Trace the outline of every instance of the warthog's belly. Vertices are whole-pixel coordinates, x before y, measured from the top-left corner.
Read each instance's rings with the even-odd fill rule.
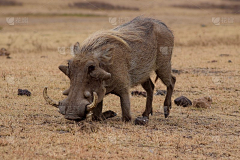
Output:
[[[146,81],[150,76],[151,73],[155,71],[156,67],[156,52],[154,49],[154,51],[146,53],[142,52],[138,52],[138,54],[134,56],[134,57],[131,62],[131,67],[129,71],[129,75],[131,80],[131,85],[132,87],[142,83]],[[142,58],[143,56],[144,58],[144,59]]]

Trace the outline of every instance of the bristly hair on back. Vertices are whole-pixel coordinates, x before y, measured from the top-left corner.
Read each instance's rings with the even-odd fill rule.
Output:
[[[103,31],[99,31],[93,34],[88,38],[84,41],[81,47],[79,54],[86,54],[104,45],[109,44],[114,45],[118,44],[122,44],[124,46],[128,49],[131,50],[131,48],[128,43],[129,42],[134,42],[138,41],[142,42],[143,40],[141,35],[144,34],[143,29],[142,31],[140,26],[138,30],[115,30]]]

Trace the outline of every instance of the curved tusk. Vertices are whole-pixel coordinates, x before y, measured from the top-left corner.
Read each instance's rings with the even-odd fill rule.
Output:
[[[47,103],[57,108],[58,108],[59,104],[59,102],[51,99],[47,94],[47,87],[44,87],[43,94],[43,96]]]
[[[97,105],[98,97],[96,92],[93,92],[93,102],[91,104],[87,105],[87,112],[89,112],[93,110],[96,106]]]
[[[89,122],[93,121],[92,120],[92,118],[93,114],[91,110],[86,116],[86,120]]]

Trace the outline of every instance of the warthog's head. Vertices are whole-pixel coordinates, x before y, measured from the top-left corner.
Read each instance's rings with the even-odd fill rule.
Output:
[[[101,66],[111,60],[111,56],[112,48],[101,48],[94,53],[89,53],[76,55],[73,59],[69,61],[68,66],[62,66],[64,65],[59,66],[59,69],[70,78],[70,87],[67,94],[69,96],[63,100],[58,102],[51,99],[47,96],[46,87],[44,93],[44,97],[47,102],[52,105],[58,108],[60,113],[64,115],[66,119],[75,120],[82,120],[86,118],[86,114],[94,108],[100,102],[101,102],[106,93],[106,89],[104,86],[104,81],[111,78],[111,74],[104,70]],[[79,42],[74,47],[75,52],[79,52]]]

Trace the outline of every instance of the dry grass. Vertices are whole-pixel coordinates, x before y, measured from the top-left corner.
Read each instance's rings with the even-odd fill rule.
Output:
[[[4,47],[10,52],[12,59],[0,58],[0,159],[151,159],[240,159],[240,102],[239,98],[240,92],[240,82],[239,19],[236,15],[221,13],[216,10],[186,9],[170,7],[174,4],[179,4],[178,0],[157,2],[133,1],[128,2],[127,0],[116,2],[116,6],[138,7],[140,11],[106,11],[102,10],[92,11],[69,8],[68,4],[77,1],[38,1],[36,5],[28,0],[19,0],[22,6],[0,7],[2,13],[0,23],[1,28],[0,48]],[[211,109],[197,109],[192,107],[184,108],[173,105],[169,119],[165,119],[163,115],[163,96],[154,96],[153,107],[154,111],[147,126],[136,126],[131,123],[121,123],[121,112],[119,98],[110,94],[104,100],[104,110],[112,110],[118,113],[118,116],[103,122],[94,122],[99,129],[97,133],[89,133],[81,130],[79,124],[66,120],[58,113],[56,109],[46,104],[42,96],[42,89],[47,85],[52,99],[63,99],[61,92],[69,86],[69,79],[58,70],[58,65],[65,63],[72,55],[59,54],[58,47],[68,47],[77,41],[81,42],[92,33],[101,29],[109,29],[114,27],[109,21],[109,17],[116,17],[118,25],[141,14],[159,19],[165,22],[174,32],[176,40],[176,45],[172,61],[173,67],[182,71],[177,77],[173,99],[182,95],[186,96],[192,100],[206,95],[212,97],[213,103]],[[131,97],[131,108],[133,119],[140,115],[144,110],[145,98],[141,97]],[[39,16],[26,15],[28,19],[28,24],[10,26],[6,24],[5,17],[11,14],[15,17],[31,13],[39,14]],[[217,26],[212,23],[212,17],[229,17],[234,18],[234,22],[229,24],[225,23]],[[31,97],[17,95],[18,88],[31,90]],[[107,15],[107,17],[76,17],[74,14],[91,14],[98,15]],[[159,89],[165,89],[165,87],[159,80],[154,88]],[[143,90],[140,86],[131,90]],[[63,14],[73,14],[72,16],[60,16]],[[180,2],[188,4],[189,0]],[[229,54],[229,56],[219,56],[222,54]],[[215,59],[216,63],[208,63]],[[102,2],[111,3],[108,0]],[[223,2],[219,0],[215,2]]]

